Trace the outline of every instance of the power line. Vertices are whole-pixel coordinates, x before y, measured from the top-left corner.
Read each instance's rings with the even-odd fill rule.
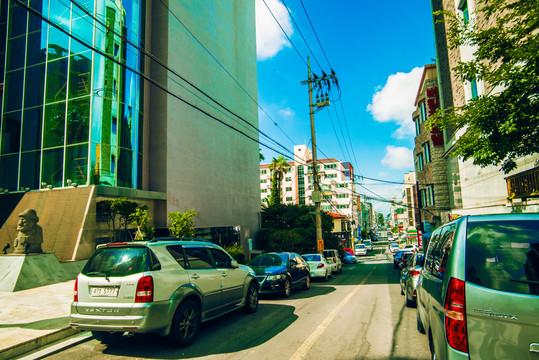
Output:
[[[303,35],[290,10],[287,5],[286,6],[285,0],[281,0],[291,18],[293,22],[296,26],[300,35],[304,41],[309,51],[312,55],[314,59],[318,65],[321,70],[322,70],[322,67],[318,61],[316,57],[312,51],[307,41]]]
[[[310,24],[314,34],[322,51],[327,62],[330,68],[332,68],[327,56],[321,43],[314,27],[309,16],[305,7],[302,0],[300,0],[300,2],[303,8],[307,18]]]
[[[296,51],[301,60],[303,61],[306,66],[308,66],[307,62],[305,60],[286,32],[279,22],[274,14],[268,5],[265,0],[262,0],[272,16],[282,31],[284,35],[285,35],[292,46]]]

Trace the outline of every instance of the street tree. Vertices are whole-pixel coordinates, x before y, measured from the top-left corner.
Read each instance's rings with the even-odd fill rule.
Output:
[[[292,251],[300,253],[306,253],[317,252],[316,231],[313,214],[314,210],[314,206],[296,205],[289,205],[280,204],[276,205],[272,205],[262,209],[261,220],[262,218],[262,229],[258,235],[257,245],[259,249],[269,251]],[[331,232],[333,228],[333,218],[327,212],[322,212],[322,229],[325,248],[342,250],[337,238]]]
[[[273,174],[272,179],[272,190],[271,196],[269,201],[269,205],[276,205],[281,203],[281,187],[282,183],[283,175],[290,167],[287,161],[282,155],[277,158],[273,158],[273,160],[269,167]]]
[[[463,160],[472,159],[474,164],[483,167],[490,165],[498,166],[505,174],[516,168],[515,158],[539,152],[539,2],[535,0],[478,0],[476,17],[485,19],[481,26],[449,11],[435,12],[436,16],[443,16],[443,21],[448,23],[448,43],[450,48],[457,49],[461,46],[469,46],[475,49],[473,60],[461,62],[453,70],[464,81],[484,81],[487,93],[471,100],[466,104],[459,107],[440,109],[429,121],[430,127],[464,129],[465,133],[456,141],[454,154],[463,158]]]
[[[194,228],[194,217],[198,214],[194,209],[190,209],[183,212],[172,212],[168,214],[168,219],[171,223],[170,230],[173,235],[179,237],[194,237],[195,233]]]

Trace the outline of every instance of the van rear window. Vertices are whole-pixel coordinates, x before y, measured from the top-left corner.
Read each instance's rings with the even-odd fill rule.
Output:
[[[148,249],[144,247],[113,247],[98,249],[87,262],[82,272],[84,275],[91,276],[126,276],[142,272],[147,270],[147,257]]]
[[[481,286],[496,290],[533,295],[539,295],[539,222],[528,220],[516,221],[470,222],[468,226],[466,252],[466,281]]]

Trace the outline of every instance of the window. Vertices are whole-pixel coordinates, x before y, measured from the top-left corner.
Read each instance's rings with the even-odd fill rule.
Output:
[[[430,147],[430,146],[428,142],[424,144],[423,145],[423,150],[425,163],[427,163],[431,162]]]
[[[458,7],[459,10],[462,11],[462,15],[465,21],[465,23],[468,23],[469,19],[469,11],[468,7],[467,0],[461,0],[461,1]]]
[[[424,168],[423,157],[423,153],[420,153],[416,155],[415,161],[415,165],[416,171],[422,171]]]
[[[427,262],[426,266],[434,276],[441,278],[444,276],[450,251],[451,251],[453,239],[456,228],[456,223],[443,228],[441,233],[433,239],[429,245],[429,248],[427,256]]]
[[[286,191],[289,192],[287,191],[292,191],[292,187],[286,187],[285,191]]]
[[[416,131],[416,135],[419,135],[420,133],[420,121],[419,117],[415,117],[417,118],[414,118],[415,127]]]
[[[265,170],[261,170],[261,174],[267,174],[267,170],[263,169]]]
[[[196,247],[189,247],[185,249],[185,253],[187,258],[186,261],[187,265],[187,269],[213,269],[212,261],[208,252],[206,248]]]
[[[466,281],[481,286],[496,290],[531,295],[539,295],[539,272],[537,271],[539,262],[539,242],[537,238],[539,226],[537,221],[525,220],[506,220],[502,221],[491,221],[469,222],[467,230],[466,253]]]
[[[261,193],[267,193],[267,189],[261,189]]]
[[[285,181],[290,182],[292,181],[292,177],[287,177],[286,176]]]
[[[217,268],[230,268],[231,264],[232,258],[222,251],[218,249],[210,248],[209,250],[214,260],[216,269]]]
[[[426,103],[423,101],[420,105],[420,118],[421,122],[425,122],[427,119]]]
[[[426,190],[427,192],[427,205],[429,206],[433,206],[435,205],[434,196],[434,187],[433,185],[429,185]]]
[[[424,189],[422,190],[420,190],[420,198],[422,208],[427,206],[427,201],[426,190]]]
[[[337,194],[337,198],[341,199],[345,198],[349,198],[349,194]]]
[[[166,247],[168,251],[172,256],[178,263],[178,264],[184,268],[186,267],[184,254],[183,251],[182,247],[179,245],[171,245]]]
[[[337,174],[328,174],[327,173],[326,178],[337,178]]]
[[[473,99],[478,97],[478,95],[477,82],[474,80],[470,80],[471,90],[471,98]]]
[[[337,164],[331,164],[327,165],[324,165],[324,169],[335,169],[337,168]]]
[[[293,200],[293,198],[291,197],[286,197],[286,201],[288,202],[292,202]]]
[[[261,178],[260,183],[267,183],[267,179],[262,179]]]

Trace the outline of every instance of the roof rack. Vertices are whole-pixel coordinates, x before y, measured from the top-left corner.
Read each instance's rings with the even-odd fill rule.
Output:
[[[186,237],[160,237],[147,241],[151,243],[163,241],[196,241],[205,242],[209,243],[211,241],[204,239],[200,238]]]

